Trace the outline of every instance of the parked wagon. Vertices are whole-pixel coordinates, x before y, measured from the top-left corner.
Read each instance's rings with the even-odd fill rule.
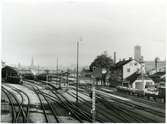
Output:
[[[52,76],[45,73],[40,74],[36,75],[36,79],[38,80],[47,81],[51,81],[52,80]]]

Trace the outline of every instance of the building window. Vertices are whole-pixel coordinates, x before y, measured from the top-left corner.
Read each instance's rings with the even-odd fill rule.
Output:
[[[135,66],[137,66],[137,63],[134,63]]]
[[[130,72],[130,68],[129,69],[128,67],[127,72]]]

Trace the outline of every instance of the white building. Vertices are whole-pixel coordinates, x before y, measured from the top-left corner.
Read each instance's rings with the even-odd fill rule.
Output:
[[[123,66],[123,81],[125,79],[136,72],[140,72],[141,68],[141,64],[135,60],[130,60],[132,61],[129,61],[125,64]]]
[[[127,78],[136,73],[139,73],[141,69],[141,64],[137,61],[131,58],[127,59],[129,60],[123,60],[116,63],[112,70],[113,70],[111,74],[112,80],[111,78],[112,82],[116,82],[115,84],[113,83],[111,84],[114,86],[122,85],[124,81],[126,81]]]

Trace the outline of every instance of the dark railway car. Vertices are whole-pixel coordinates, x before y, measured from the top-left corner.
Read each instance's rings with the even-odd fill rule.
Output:
[[[161,87],[159,88],[159,92],[158,96],[161,98],[165,98],[166,90],[166,88],[165,87]]]
[[[2,81],[6,82],[15,83],[22,84],[22,80],[25,79],[34,80],[34,74],[30,71],[32,70],[24,69],[19,69],[9,66],[4,66],[6,67],[2,68]]]
[[[45,73],[40,74],[36,75],[36,79],[38,80],[47,81],[51,81],[52,80],[52,76]]]
[[[16,68],[8,66],[4,66],[6,67],[2,68],[2,81],[5,82],[13,83],[22,84],[22,76],[21,75]]]
[[[23,70],[19,70],[19,72],[22,76],[23,79],[34,80],[35,78],[34,74],[30,71],[32,70],[26,69],[21,69]]]

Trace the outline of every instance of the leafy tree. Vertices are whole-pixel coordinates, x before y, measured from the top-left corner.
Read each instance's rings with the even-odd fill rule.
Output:
[[[113,59],[108,56],[108,55],[104,53],[96,57],[92,63],[91,63],[89,67],[91,71],[93,71],[93,67],[100,68],[110,69],[113,65]]]
[[[106,52],[104,52],[104,53],[96,57],[92,63],[91,63],[89,67],[91,72],[92,71],[93,71],[94,66],[96,68],[102,68],[100,69],[104,68],[108,70],[109,71],[113,65],[114,63],[113,64],[113,59],[106,54]],[[101,83],[102,81],[105,85],[106,80],[106,76],[107,74],[103,75],[101,76],[103,77],[97,77],[96,81],[97,80],[101,80]]]

